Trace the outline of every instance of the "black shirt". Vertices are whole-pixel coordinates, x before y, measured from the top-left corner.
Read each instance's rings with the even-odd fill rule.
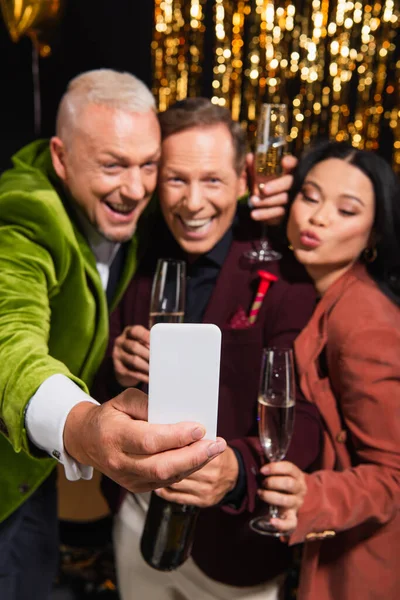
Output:
[[[185,313],[185,322],[192,323],[201,323],[207,306],[209,302],[221,269],[229,250],[233,237],[232,229],[230,228],[216,245],[206,254],[202,255],[192,262],[187,262],[186,300]]]
[[[186,300],[185,309],[185,322],[192,323],[201,323],[203,319],[205,311],[210,300],[221,269],[229,251],[233,238],[232,225],[217,244],[207,253],[201,256],[192,262],[187,262]],[[227,493],[221,503],[228,504],[238,507],[241,503],[246,492],[246,476],[244,462],[239,451],[233,448],[239,467],[239,472],[236,486],[232,491]]]

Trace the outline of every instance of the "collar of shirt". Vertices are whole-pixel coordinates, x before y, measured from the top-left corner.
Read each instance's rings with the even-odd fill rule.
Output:
[[[224,235],[211,250],[207,253],[202,255],[190,264],[190,262],[188,266],[189,270],[193,267],[209,262],[213,263],[217,267],[221,268],[225,260],[230,248],[233,238],[232,225]]]
[[[121,245],[122,244],[109,241],[94,227],[80,210],[76,210],[76,215],[82,230],[92,250],[95,257],[97,269],[101,278],[103,289],[106,290],[109,277],[111,265]]]
[[[201,323],[214,289],[221,269],[229,251],[233,236],[231,227],[216,245],[207,253],[187,265],[186,301],[185,312],[185,322],[194,323]]]

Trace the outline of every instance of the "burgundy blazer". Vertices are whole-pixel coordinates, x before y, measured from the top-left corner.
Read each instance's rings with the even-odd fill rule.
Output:
[[[357,265],[329,288],[319,303],[312,318],[295,343],[301,386],[305,394],[319,409],[323,419],[325,431],[322,470],[306,476],[308,489],[304,504],[299,513],[299,525],[289,541],[295,543],[306,541],[298,596],[299,600],[399,600],[400,594],[400,310],[380,291],[361,265]]]
[[[269,263],[265,268],[280,278],[269,288],[255,324],[248,329],[233,329],[228,325],[241,306],[248,314],[259,284],[258,265],[249,265],[242,254],[253,247],[260,234],[258,225],[250,221],[247,208],[241,212],[238,226],[234,226],[234,239],[221,270],[211,298],[205,312],[203,322],[216,324],[222,329],[222,343],[218,424],[218,434],[226,439],[230,446],[239,450],[243,458],[247,477],[247,492],[241,508],[215,506],[201,511],[198,521],[192,555],[198,566],[211,578],[231,585],[244,586],[255,585],[268,580],[285,570],[290,563],[291,551],[287,545],[252,532],[249,527],[249,521],[256,511],[266,511],[266,505],[258,500],[256,493],[260,466],[265,462],[257,436],[257,399],[262,349],[267,346],[291,347],[296,337],[311,316],[315,303],[314,288],[290,253],[282,261]],[[181,250],[170,236],[170,242],[158,234],[154,233],[150,250],[144,258],[122,301],[111,316],[109,354],[116,336],[129,324],[141,324],[148,327],[148,321],[151,286],[157,258],[181,256]],[[316,408],[299,395],[297,399],[295,429],[288,455],[289,459],[303,469],[309,469],[319,456],[322,437],[321,423]],[[108,357],[99,376],[96,393],[111,396],[119,390],[110,388],[112,381],[112,360]]]

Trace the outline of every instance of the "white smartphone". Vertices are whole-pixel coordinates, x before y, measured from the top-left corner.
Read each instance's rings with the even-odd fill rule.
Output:
[[[220,361],[221,345],[221,330],[214,324],[155,324],[150,331],[149,392],[148,409],[148,422],[156,424],[167,424],[185,421],[195,421],[201,423],[206,429],[205,439],[216,439],[218,407]]]

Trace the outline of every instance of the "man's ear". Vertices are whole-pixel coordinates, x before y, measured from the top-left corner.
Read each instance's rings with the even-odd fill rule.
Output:
[[[60,138],[55,136],[50,139],[50,150],[53,166],[58,177],[65,183],[66,178],[65,155],[65,149],[64,144]]]

